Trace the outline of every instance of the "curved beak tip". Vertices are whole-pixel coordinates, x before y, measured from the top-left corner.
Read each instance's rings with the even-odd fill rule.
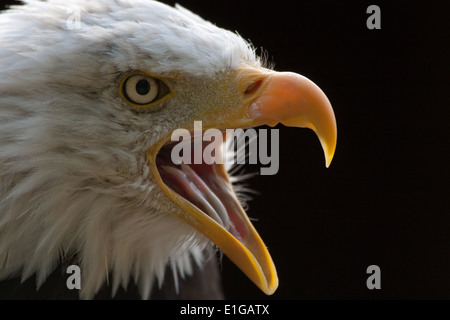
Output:
[[[326,155],[325,158],[325,162],[326,168],[329,168],[331,164],[333,156],[331,155]]]
[[[336,146],[336,140],[334,140],[332,146],[329,146],[329,144],[323,141],[324,139],[320,137],[319,136],[320,143],[321,141],[322,148],[324,152],[325,162],[326,168],[329,168],[334,157]]]

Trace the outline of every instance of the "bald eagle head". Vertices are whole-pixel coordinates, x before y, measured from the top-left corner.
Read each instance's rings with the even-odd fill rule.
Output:
[[[273,293],[278,285],[277,275],[268,251],[247,217],[232,187],[232,181],[223,164],[178,165],[170,161],[171,135],[178,128],[194,131],[194,121],[202,121],[203,129],[249,128],[265,124],[273,126],[279,123],[313,129],[319,137],[329,166],[336,144],[336,126],[332,109],[323,92],[308,79],[293,73],[280,73],[266,68],[251,46],[237,34],[217,27],[180,6],[172,7],[151,0],[71,0],[27,1],[25,5],[13,8],[0,15],[0,280],[18,276],[25,280],[35,274],[38,288],[61,261],[74,257],[82,272],[81,298],[92,298],[108,278],[114,291],[132,281],[138,285],[143,298],[148,298],[153,281],[162,281],[167,264],[181,275],[190,273],[193,264],[203,264],[204,250],[213,244],[221,249],[249,278],[267,294]],[[70,21],[70,16],[77,13],[80,20]]]

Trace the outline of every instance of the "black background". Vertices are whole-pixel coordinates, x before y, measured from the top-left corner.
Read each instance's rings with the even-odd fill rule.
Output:
[[[180,4],[222,27],[237,32],[259,49],[264,48],[277,71],[292,71],[305,75],[319,85],[327,95],[334,107],[338,126],[338,143],[335,157],[329,169],[325,169],[322,149],[313,132],[305,129],[278,127],[280,131],[280,171],[275,176],[257,176],[249,181],[250,186],[261,193],[250,203],[249,216],[259,220],[253,223],[268,247],[278,271],[280,285],[274,296],[265,296],[227,258],[223,259],[222,270],[226,297],[233,299],[446,299],[450,297],[450,260],[449,151],[450,87],[448,61],[450,56],[448,12],[444,6],[445,2],[413,1],[285,1],[229,0],[225,1],[179,0]],[[371,3],[381,7],[381,30],[368,30],[366,9]],[[381,268],[381,290],[370,290],[366,287],[367,267],[374,264]],[[176,1],[162,1],[172,5]]]

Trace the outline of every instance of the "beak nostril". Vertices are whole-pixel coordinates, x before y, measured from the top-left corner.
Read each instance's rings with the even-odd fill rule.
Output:
[[[262,80],[258,80],[258,81],[252,83],[248,86],[244,92],[244,94],[251,94],[257,91],[261,85],[262,84]]]

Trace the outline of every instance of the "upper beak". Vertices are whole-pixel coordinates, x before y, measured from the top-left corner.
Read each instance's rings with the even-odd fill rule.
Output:
[[[279,123],[289,126],[310,128],[317,134],[325,154],[326,166],[330,165],[336,147],[337,133],[335,117],[330,103],[320,88],[311,81],[300,75],[293,73],[281,73],[261,68],[242,66],[235,75],[236,85],[234,89],[240,98],[238,104],[231,109],[224,115],[222,110],[206,111],[202,116],[203,128],[246,128],[264,125],[274,126]],[[189,213],[189,217],[179,216],[211,240],[262,290],[267,294],[272,294],[278,286],[278,279],[275,267],[266,247],[242,208],[237,198],[233,200],[234,213],[239,217],[246,234],[244,238],[238,239],[214,220],[195,206],[166,186],[162,180],[155,165],[155,157],[165,141],[162,141],[149,150],[149,159],[152,171],[159,185],[171,199]],[[222,176],[232,188],[223,165],[218,175]]]
[[[300,127],[312,129],[318,137],[322,146],[325,157],[326,167],[329,167],[335,152],[337,139],[337,130],[335,116],[329,100],[320,88],[307,78],[298,74],[287,72],[274,72],[266,78],[265,86],[257,96],[247,107],[247,116],[257,122],[261,122],[270,126],[280,123],[290,127]]]

